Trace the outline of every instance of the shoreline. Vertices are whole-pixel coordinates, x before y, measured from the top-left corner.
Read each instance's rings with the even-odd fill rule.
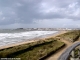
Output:
[[[29,43],[34,42],[36,42],[40,40],[45,40],[47,38],[51,38],[52,37],[53,38],[59,35],[66,33],[68,31],[58,31],[58,32],[48,35],[47,35],[43,37],[38,37],[31,39],[26,40],[28,41],[19,42],[11,44],[9,44],[5,46],[1,46],[0,49],[3,49],[11,47],[20,45]]]

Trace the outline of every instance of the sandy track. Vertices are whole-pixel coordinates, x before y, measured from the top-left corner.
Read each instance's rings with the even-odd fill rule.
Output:
[[[59,50],[54,54],[46,59],[44,60],[58,60],[59,56],[69,47],[75,43],[78,42],[80,42],[80,38],[75,42],[73,43],[66,40],[61,39],[60,41],[64,42],[66,45],[66,46]]]
[[[70,42],[62,39],[60,40],[66,44],[66,46],[59,50],[54,54],[46,59],[44,60],[58,60],[59,56],[70,46],[74,43],[72,43]]]

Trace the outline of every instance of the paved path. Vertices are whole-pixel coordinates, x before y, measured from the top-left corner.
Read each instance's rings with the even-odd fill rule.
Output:
[[[73,43],[70,42],[62,39],[60,40],[66,44],[66,46],[61,49],[51,56],[48,58],[44,60],[58,60],[58,58],[67,48],[73,44]]]
[[[61,55],[65,50],[66,52],[66,49],[70,47],[70,46],[74,44],[74,43],[70,42],[66,40],[61,39],[61,41],[65,43],[66,45],[66,46],[59,50],[54,54],[46,59],[44,60],[58,60]],[[75,43],[80,42],[80,38],[79,37],[78,41],[75,42]]]
[[[73,44],[68,48],[64,51],[58,59],[59,60],[68,60],[68,58],[70,55],[72,50],[76,47],[80,45],[80,41],[78,41]]]

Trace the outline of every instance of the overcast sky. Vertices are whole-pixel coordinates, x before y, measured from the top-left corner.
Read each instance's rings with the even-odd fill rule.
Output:
[[[33,27],[42,28],[40,27],[45,28],[43,27],[48,28],[80,28],[80,0],[0,0],[0,28],[19,28],[21,27],[26,28]]]

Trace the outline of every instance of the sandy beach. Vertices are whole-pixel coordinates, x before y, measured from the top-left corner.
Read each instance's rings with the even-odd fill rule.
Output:
[[[1,46],[0,49],[8,48],[11,47],[23,44],[34,42],[41,40],[43,40],[47,38],[55,37],[61,34],[63,34],[67,32],[68,31],[60,31],[54,34],[52,34],[48,36],[35,38],[27,41],[21,42],[16,43],[7,45],[5,46]]]

